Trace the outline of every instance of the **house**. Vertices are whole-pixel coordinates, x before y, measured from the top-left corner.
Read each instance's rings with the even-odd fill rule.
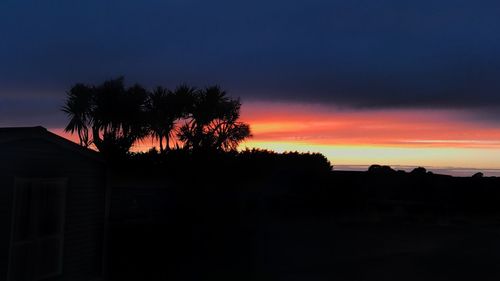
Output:
[[[58,280],[86,281],[103,280],[105,259],[104,257],[107,208],[106,175],[105,164],[96,152],[83,148],[74,143],[48,131],[42,127],[30,127],[28,128],[0,128],[0,280],[19,281]]]

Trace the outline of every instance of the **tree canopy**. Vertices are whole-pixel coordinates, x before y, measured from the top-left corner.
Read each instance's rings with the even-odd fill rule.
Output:
[[[81,145],[86,147],[93,146],[108,157],[120,157],[126,155],[137,141],[150,137],[158,141],[161,153],[174,149],[179,149],[195,151],[233,151],[245,139],[251,136],[250,126],[243,122],[239,121],[241,104],[240,100],[231,98],[219,86],[213,86],[203,89],[199,89],[185,85],[180,85],[172,91],[163,87],[158,87],[150,91],[138,84],[129,87],[125,86],[123,77],[108,80],[98,85],[87,85],[80,83],[75,84],[67,93],[67,98],[62,109],[70,119],[64,131],[77,134]]]
[[[211,149],[228,151],[237,149],[238,144],[250,135],[250,128],[248,124],[239,121],[241,104],[239,99],[232,99],[227,97],[226,92],[222,91],[219,87],[215,86],[198,91],[194,96],[188,112],[188,120],[180,129],[179,138],[190,149],[196,150]]]

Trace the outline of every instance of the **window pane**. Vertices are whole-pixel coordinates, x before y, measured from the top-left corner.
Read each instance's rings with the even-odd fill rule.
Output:
[[[61,266],[60,264],[61,260],[61,239],[58,237],[52,238],[40,239],[38,242],[37,257],[37,277],[41,278],[53,276],[59,274]]]
[[[53,181],[43,181],[38,188],[39,195],[37,196],[38,202],[38,237],[42,237],[61,233],[62,229],[62,224],[64,216],[63,203],[64,205],[64,186],[61,182]]]
[[[34,209],[33,200],[34,200],[32,184],[28,182],[21,181],[17,183],[15,192],[14,213],[14,241],[24,241],[29,240],[34,238]]]
[[[21,179],[16,181],[15,198],[13,214],[14,219],[13,226],[13,243],[11,255],[11,267],[10,271],[11,281],[30,281],[39,280],[55,276],[61,273],[62,265],[62,247],[64,212],[66,181],[57,179]]]
[[[34,241],[29,243],[24,243],[18,244],[13,247],[13,252],[10,277],[10,281],[31,281],[35,279],[35,268],[34,270],[35,262],[35,257],[36,245]]]

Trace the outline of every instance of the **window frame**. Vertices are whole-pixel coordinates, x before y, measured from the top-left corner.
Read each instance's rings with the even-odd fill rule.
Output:
[[[66,177],[35,178],[25,177],[16,177],[14,181],[12,201],[11,230],[9,249],[8,271],[7,280],[15,281],[12,275],[12,269],[15,251],[16,246],[25,244],[34,243],[37,249],[35,254],[38,254],[38,248],[42,241],[53,239],[59,239],[59,246],[57,270],[53,272],[42,275],[38,273],[37,267],[35,262],[34,276],[32,281],[38,281],[59,276],[63,274],[64,242],[66,211],[66,207],[68,184],[68,178]],[[44,184],[56,183],[62,190],[60,206],[62,215],[60,219],[59,232],[55,234],[41,236],[39,233],[38,226],[39,221],[37,200],[31,200],[34,216],[33,221],[34,232],[33,236],[26,240],[16,241],[16,218],[17,220],[16,205],[19,186],[25,183],[30,183],[33,189],[39,188]],[[39,196],[39,193],[35,193],[38,195],[31,195],[34,196]]]

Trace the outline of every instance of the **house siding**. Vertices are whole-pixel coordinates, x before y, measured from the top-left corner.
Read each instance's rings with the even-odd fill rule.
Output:
[[[12,201],[13,179],[5,174],[4,173],[4,166],[0,164],[0,220],[1,224],[0,229],[0,280],[6,280],[7,276],[7,269],[9,257],[10,242],[11,220],[12,213],[11,211],[12,205]],[[3,154],[0,153],[1,159],[3,158]]]
[[[68,178],[68,183],[66,198],[66,206],[64,240],[63,269],[63,275],[49,280],[71,280],[80,281],[95,280],[102,276],[103,269],[102,264],[105,200],[105,168],[103,164],[77,152],[66,149],[43,139],[29,139],[3,144],[0,148],[0,176],[2,187],[0,191],[0,218],[3,223],[3,227],[0,231],[0,249],[2,253],[0,257],[0,276],[7,276],[11,227],[13,189],[15,177],[36,178]]]

